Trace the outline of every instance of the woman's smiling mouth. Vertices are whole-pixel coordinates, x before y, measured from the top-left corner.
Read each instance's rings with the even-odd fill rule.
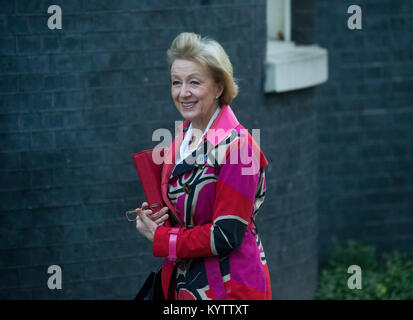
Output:
[[[181,104],[184,110],[185,109],[189,109],[193,108],[196,103],[197,102],[181,102]]]

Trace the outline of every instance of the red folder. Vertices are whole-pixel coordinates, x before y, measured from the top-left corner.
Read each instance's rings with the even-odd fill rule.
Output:
[[[150,150],[145,150],[138,153],[133,154],[133,157],[138,174],[149,206],[154,213],[160,210],[165,205],[162,199],[161,188],[161,181],[162,163],[158,164],[159,161],[154,161],[158,155],[162,157],[163,150],[157,149],[152,149]],[[154,153],[158,153],[155,155]]]

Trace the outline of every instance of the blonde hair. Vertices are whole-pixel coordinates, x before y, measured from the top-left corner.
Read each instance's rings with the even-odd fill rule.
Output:
[[[218,101],[220,106],[230,104],[237,95],[238,93],[238,86],[233,76],[233,68],[228,56],[222,46],[216,41],[210,38],[204,37],[194,33],[184,32],[178,35],[173,41],[170,48],[167,51],[167,59],[170,73],[173,62],[177,59],[186,59],[198,63],[210,71],[212,76],[217,83],[222,81],[224,85],[224,89]]]

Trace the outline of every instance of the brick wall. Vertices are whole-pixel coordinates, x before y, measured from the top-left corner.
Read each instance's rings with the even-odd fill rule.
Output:
[[[267,170],[268,184],[268,190],[264,210],[261,216],[260,225],[270,262],[274,299],[312,299],[317,279],[318,258],[317,237],[318,231],[317,198],[317,122],[314,89],[307,89],[289,93],[266,95],[263,101],[263,114],[267,115],[259,120],[261,127],[261,143],[270,163]]]
[[[315,110],[308,101],[312,100],[313,90],[280,96],[263,94],[263,65],[266,44],[265,1],[133,1],[35,1],[1,1],[0,10],[0,187],[0,297],[37,299],[132,298],[150,270],[162,261],[151,257],[151,246],[122,215],[123,210],[135,207],[144,199],[131,154],[156,145],[151,140],[153,130],[161,127],[173,129],[173,119],[181,119],[170,98],[165,52],[175,36],[182,31],[192,31],[211,36],[223,45],[232,60],[241,91],[232,106],[246,129],[261,128],[262,146],[271,163],[268,169],[268,188],[267,199],[257,220],[268,257],[274,289],[274,298],[311,297],[316,274],[315,217]],[[47,25],[47,6],[59,4],[63,13],[62,30],[48,30]],[[52,263],[62,267],[62,290],[49,290],[46,285],[48,277],[47,269]],[[297,152],[302,154],[302,158],[294,158]]]
[[[317,42],[329,50],[329,81],[317,89],[318,128],[319,134],[319,188],[320,252],[323,259],[330,246],[330,238],[336,235],[340,240],[354,239],[377,246],[380,252],[391,250],[411,250],[413,241],[413,102],[413,8],[409,0],[393,1],[384,0],[372,1],[345,1],[335,2],[320,0],[317,6]],[[353,4],[359,4],[362,10],[362,30],[348,30],[347,25],[347,8]]]
[[[318,255],[317,237],[318,233],[317,191],[318,151],[316,89],[309,88],[290,92],[263,94],[261,89],[256,89],[261,92],[258,98],[261,107],[254,125],[261,128],[261,144],[270,162],[267,170],[268,184],[268,190],[265,205],[265,211],[261,216],[261,229],[264,239],[268,242],[266,253],[269,258],[271,271],[273,295],[274,299],[313,299],[317,281]],[[302,24],[301,21],[309,21],[314,25],[315,15],[315,1],[298,1],[292,0],[292,40],[298,44],[314,43],[315,31],[309,24]]]
[[[249,129],[261,128],[261,145],[270,163],[267,170],[268,186],[267,196],[257,221],[269,262],[274,298],[312,298],[316,282],[318,259],[317,233],[322,255],[328,249],[330,236],[338,235],[343,239],[351,237],[380,244],[382,248],[409,248],[412,231],[412,202],[408,196],[412,193],[412,123],[411,104],[412,98],[411,11],[407,1],[393,2],[363,2],[363,31],[349,31],[346,26],[348,2],[334,3],[323,1],[293,1],[293,40],[301,44],[316,43],[329,49],[330,80],[322,86],[280,94],[263,94],[263,65],[266,44],[265,1],[64,1],[11,1],[1,1],[0,10],[0,293],[1,298],[51,298],[55,299],[86,298],[131,298],[149,271],[161,262],[151,256],[150,246],[121,215],[124,209],[136,207],[144,198],[131,157],[134,152],[154,146],[151,137],[154,130],[161,127],[173,129],[173,119],[181,119],[170,98],[165,52],[174,37],[181,31],[193,31],[216,38],[228,52],[241,88],[240,94],[232,105],[240,121]],[[47,289],[47,267],[53,264],[61,265],[63,274],[63,291]],[[63,30],[47,29],[47,5],[60,4],[63,11]]]
[[[128,224],[121,215],[124,209],[135,207],[143,198],[130,154],[150,145],[152,129],[163,125],[161,112],[168,107],[166,82],[159,80],[163,58],[159,49],[166,47],[173,35],[173,31],[164,35],[161,43],[149,42],[157,31],[151,24],[168,11],[155,11],[140,1],[139,7],[111,1],[54,1],[49,4],[60,4],[63,12],[63,30],[51,30],[47,29],[47,1],[6,1],[1,4],[1,74],[0,95],[1,147],[1,249],[1,284],[0,297],[5,298],[105,298],[130,297],[155,261],[146,242],[138,236],[132,224]],[[63,291],[47,289],[47,267],[52,264],[61,265],[63,274]]]

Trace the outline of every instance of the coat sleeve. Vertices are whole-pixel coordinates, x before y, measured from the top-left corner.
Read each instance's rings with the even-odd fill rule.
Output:
[[[227,254],[238,247],[242,241],[254,210],[254,201],[260,174],[260,163],[253,151],[247,139],[236,139],[227,150],[225,163],[221,166],[217,181],[212,223],[196,226],[192,228],[180,227],[177,239],[177,257],[182,258],[193,258]],[[157,257],[167,257],[169,250],[169,232],[171,228],[160,225],[156,230],[153,243],[153,254]]]

